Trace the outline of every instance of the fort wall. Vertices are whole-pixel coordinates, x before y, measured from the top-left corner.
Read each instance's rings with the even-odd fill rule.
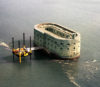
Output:
[[[49,32],[45,32],[44,30],[44,32],[38,29],[34,29],[34,41],[36,45],[43,47],[50,52],[54,53],[61,57],[62,58],[72,58],[80,56],[80,34],[73,32],[75,33],[70,32],[72,33],[71,36],[68,32],[67,34],[62,31],[61,33],[59,28],[58,32],[55,28],[54,30],[53,27],[49,28],[51,27],[47,28],[46,26],[45,30]],[[63,37],[61,38],[55,37],[55,36],[51,34],[52,33],[58,36]],[[70,37],[67,36],[70,35]]]

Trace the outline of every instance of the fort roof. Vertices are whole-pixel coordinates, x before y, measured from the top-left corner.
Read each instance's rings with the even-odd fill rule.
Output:
[[[50,23],[42,23],[44,24],[39,24],[35,26],[35,29],[39,30],[39,31],[44,33],[44,32],[54,37],[61,39],[72,39],[73,35],[78,33],[74,32],[76,31],[70,30],[68,29],[56,24]]]

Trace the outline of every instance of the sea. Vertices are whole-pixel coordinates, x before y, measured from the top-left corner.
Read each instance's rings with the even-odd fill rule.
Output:
[[[0,0],[0,87],[100,87],[100,0]],[[13,62],[12,54],[11,50],[12,38],[13,36],[15,39],[15,45],[17,48],[18,44],[18,40],[22,40],[22,35],[23,31],[26,35],[27,45],[28,48],[29,44],[29,37],[32,36],[32,42],[34,42],[34,26],[35,24],[46,23],[46,22],[59,24],[66,27],[70,28],[80,33],[81,35],[81,54],[79,59],[73,60],[62,60],[53,58],[46,53],[42,53],[42,51],[33,51],[31,62],[29,57],[26,57],[22,59],[22,63],[20,65],[16,56],[15,58],[15,62]]]

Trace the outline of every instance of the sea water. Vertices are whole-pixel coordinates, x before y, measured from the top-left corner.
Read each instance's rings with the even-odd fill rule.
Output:
[[[0,0],[0,87],[100,87],[100,39],[99,41],[100,33],[99,31],[100,27],[100,1],[98,0]],[[29,39],[30,34],[33,38],[34,25],[39,23],[47,22],[56,23],[73,29],[81,34],[81,54],[79,59],[77,60],[72,61],[66,60],[58,60],[51,57],[44,53],[33,51],[32,58],[31,62],[28,56],[24,58],[21,65],[18,63],[18,59],[19,58],[15,57],[15,62],[13,62],[12,58],[12,54],[10,49],[11,47],[11,37],[15,37],[16,48],[17,46],[17,40],[22,40],[22,33],[25,32],[26,34],[26,40],[30,40]],[[29,46],[28,43],[27,46]]]

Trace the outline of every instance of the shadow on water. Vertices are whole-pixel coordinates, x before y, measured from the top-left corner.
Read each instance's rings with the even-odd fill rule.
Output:
[[[50,57],[50,55],[45,51],[41,49],[42,50],[38,50],[34,51],[34,59],[37,60],[50,60],[54,58]]]
[[[65,60],[69,62],[73,62],[71,61],[73,60],[63,59],[56,55],[52,53],[49,53],[43,49],[38,49],[40,50],[35,50],[33,54],[34,54],[34,59],[37,60]],[[78,61],[78,59],[74,59],[73,61]]]
[[[16,56],[14,56],[14,62],[13,59],[13,55],[9,55],[11,56],[4,57],[1,61],[1,62],[8,63],[19,63],[19,58]],[[31,63],[29,58],[27,57],[22,57],[22,62],[20,63],[29,63],[30,62]]]

